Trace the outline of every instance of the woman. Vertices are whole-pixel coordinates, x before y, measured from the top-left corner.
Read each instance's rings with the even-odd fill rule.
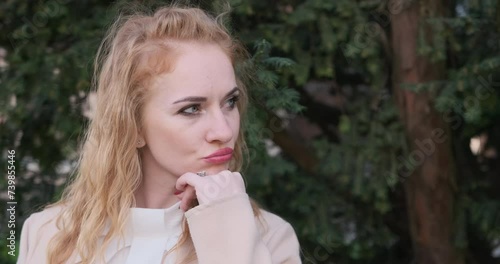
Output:
[[[298,242],[292,227],[279,217],[259,209],[249,200],[242,177],[237,171],[241,168],[242,156],[245,145],[240,128],[240,116],[246,108],[247,95],[244,86],[235,75],[234,66],[246,56],[242,47],[230,37],[225,28],[216,20],[197,8],[161,8],[151,16],[137,15],[120,19],[115,24],[101,46],[96,62],[97,106],[85,139],[77,175],[65,191],[60,201],[44,210],[29,217],[23,227],[18,263],[265,263],[300,263]]]

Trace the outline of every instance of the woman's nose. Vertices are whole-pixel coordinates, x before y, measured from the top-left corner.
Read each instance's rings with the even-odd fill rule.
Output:
[[[210,120],[208,120],[208,124],[209,128],[205,138],[209,142],[219,141],[223,143],[229,142],[233,137],[233,130],[234,124],[231,123],[237,121],[230,117],[232,116],[226,114],[222,111],[217,111],[213,112],[210,116]]]

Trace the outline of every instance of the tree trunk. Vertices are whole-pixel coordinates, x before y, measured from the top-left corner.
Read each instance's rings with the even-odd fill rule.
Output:
[[[405,129],[411,152],[404,157],[403,162],[407,172],[404,184],[415,262],[419,264],[464,264],[463,255],[453,246],[454,178],[454,164],[452,156],[450,129],[446,119],[434,109],[432,97],[428,92],[415,93],[400,86],[404,83],[416,84],[445,78],[445,66],[443,62],[437,63],[432,63],[430,58],[417,55],[417,40],[419,26],[423,26],[427,43],[431,43],[433,33],[429,26],[423,21],[428,17],[440,17],[445,15],[445,2],[431,0],[415,1],[395,0],[390,2],[393,60],[393,87],[396,100]]]

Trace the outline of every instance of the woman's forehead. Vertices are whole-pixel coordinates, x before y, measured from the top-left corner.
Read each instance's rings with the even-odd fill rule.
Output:
[[[167,93],[172,96],[179,95],[184,95],[187,93],[226,93],[236,86],[236,80],[233,67],[229,58],[219,46],[213,44],[209,45],[196,44],[198,45],[187,45],[178,49],[176,59],[169,72],[158,75],[153,83],[153,88],[162,90],[167,89],[162,92]]]

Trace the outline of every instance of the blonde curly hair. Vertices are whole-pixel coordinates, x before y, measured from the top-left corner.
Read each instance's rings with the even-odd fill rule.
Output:
[[[78,167],[74,179],[64,191],[61,199],[51,206],[61,205],[63,209],[56,222],[60,230],[50,242],[48,256],[48,263],[65,263],[75,251],[81,258],[83,263],[92,263],[103,257],[105,249],[111,240],[117,236],[123,236],[123,230],[129,215],[129,208],[135,206],[134,193],[142,179],[140,156],[136,144],[142,120],[141,112],[147,93],[147,88],[152,77],[168,70],[175,62],[168,41],[185,42],[211,43],[219,45],[235,65],[248,57],[247,53],[241,44],[233,39],[221,22],[221,16],[213,17],[200,9],[171,6],[161,8],[152,14],[121,15],[111,27],[100,47],[95,62],[94,85],[97,95],[97,102],[94,116],[86,132]],[[241,128],[235,147],[234,159],[230,165],[230,170],[237,171],[241,168],[246,147]],[[182,261],[189,262],[196,258],[190,237],[186,219],[183,219],[183,235],[174,249],[184,246],[190,246],[189,254]],[[246,108],[247,94],[244,85],[237,76],[241,97],[237,106],[242,116]],[[101,244],[97,242],[106,225],[110,229]],[[258,206],[252,202],[255,214],[259,214]]]

